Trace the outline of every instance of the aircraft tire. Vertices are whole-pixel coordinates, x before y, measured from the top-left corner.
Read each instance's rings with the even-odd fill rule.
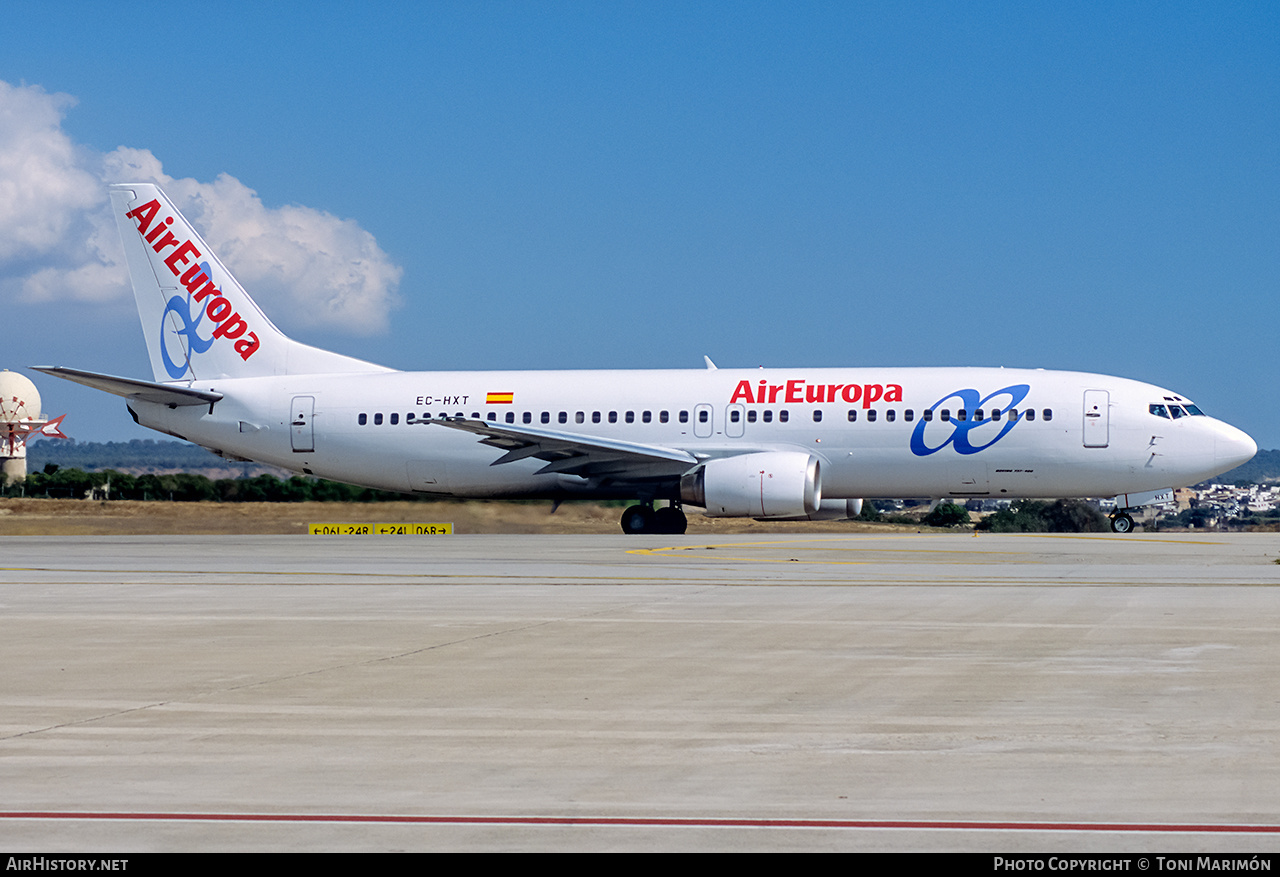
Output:
[[[655,511],[653,516],[654,532],[662,534],[677,535],[683,535],[687,529],[687,518],[681,510],[673,507],[665,507]]]
[[[636,505],[626,508],[620,522],[622,531],[629,535],[635,535],[651,533],[655,532],[655,512],[651,507],[643,505]]]
[[[1123,514],[1112,515],[1111,522],[1111,529],[1115,532],[1123,534],[1131,532],[1134,526],[1134,520],[1127,514]]]

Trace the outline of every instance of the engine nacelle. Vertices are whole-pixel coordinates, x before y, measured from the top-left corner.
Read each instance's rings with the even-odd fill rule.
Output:
[[[711,460],[686,473],[681,479],[680,488],[682,501],[705,508],[708,517],[803,518],[817,514],[821,505],[821,481],[819,460],[805,452],[780,452],[755,453]]]
[[[770,520],[819,521],[844,521],[859,518],[863,505],[863,499],[824,499],[820,507],[815,513],[785,518],[774,517]]]

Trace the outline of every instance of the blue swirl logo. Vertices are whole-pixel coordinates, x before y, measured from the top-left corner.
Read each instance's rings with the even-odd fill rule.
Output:
[[[975,454],[993,445],[1007,434],[1022,418],[1021,414],[1015,417],[1006,417],[1001,428],[990,440],[976,445],[970,435],[975,429],[993,428],[1001,422],[993,418],[978,420],[973,418],[976,410],[988,407],[992,400],[1004,398],[1008,400],[1002,406],[994,406],[991,411],[1006,414],[1023,400],[1030,390],[1030,384],[1018,384],[997,390],[982,398],[976,389],[963,389],[955,391],[941,398],[929,408],[934,409],[952,399],[957,399],[969,416],[965,419],[956,419],[932,421],[921,419],[912,433],[910,447],[913,454],[921,457],[930,455],[952,445],[957,453],[964,455]],[[925,431],[932,424],[949,425],[952,429],[950,435],[939,445],[931,447],[925,442]],[[984,438],[989,432],[980,433]]]
[[[204,309],[197,304],[194,319],[191,310],[192,301],[189,292],[185,298],[181,295],[175,295],[169,299],[163,312],[160,340],[162,357],[167,373],[174,379],[180,379],[185,376],[189,367],[189,356],[205,353],[212,345],[214,337],[204,338],[200,337],[197,330],[205,316]],[[168,317],[172,312],[184,325],[173,333],[186,338],[180,362],[175,362],[169,352],[167,344],[170,334],[168,330],[170,322]],[[208,263],[201,263],[200,266],[207,276],[211,276]]]

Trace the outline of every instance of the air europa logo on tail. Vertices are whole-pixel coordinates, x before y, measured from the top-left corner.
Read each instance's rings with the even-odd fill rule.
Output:
[[[161,205],[154,199],[128,212],[126,216],[136,221],[138,232],[158,255],[167,247],[175,248],[162,261],[187,290],[189,298],[185,303],[179,295],[171,298],[166,307],[162,320],[172,311],[185,323],[179,334],[186,336],[192,353],[204,353],[216,340],[224,338],[234,342],[234,350],[246,361],[260,348],[260,340],[211,279],[211,271],[207,263],[198,263],[202,253],[190,240],[180,241],[168,227],[175,221],[172,216],[157,220]],[[161,329],[162,354],[167,372],[176,379],[182,377],[187,369],[187,362],[175,363],[164,346],[165,332]],[[203,339],[197,334],[196,328],[206,315],[215,325],[211,338]],[[194,316],[190,307],[191,301],[197,304]]]

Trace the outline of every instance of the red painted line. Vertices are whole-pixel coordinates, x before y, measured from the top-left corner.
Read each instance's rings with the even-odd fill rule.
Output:
[[[167,821],[213,821],[328,823],[442,824],[469,825],[527,825],[679,827],[813,828],[1019,831],[1209,833],[1280,833],[1280,825],[1145,823],[1027,822],[797,819],[740,818],[662,818],[628,817],[379,815],[234,813],[185,813],[38,811],[0,811],[0,819]]]

